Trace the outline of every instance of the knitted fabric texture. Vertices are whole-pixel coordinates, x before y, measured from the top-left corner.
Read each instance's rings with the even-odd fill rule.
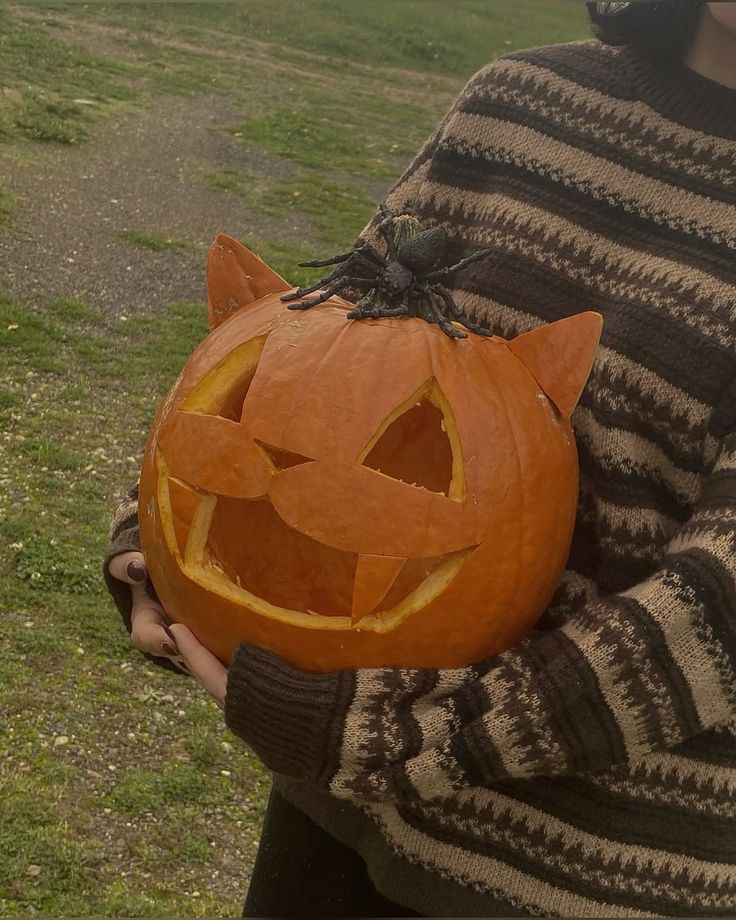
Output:
[[[384,668],[316,676],[296,672],[270,652],[241,645],[229,673],[226,720],[276,774],[279,788],[312,818],[363,855],[375,882],[387,897],[427,915],[615,917],[736,914],[736,272],[736,93],[682,68],[664,74],[632,51],[586,42],[510,54],[479,71],[387,200],[392,208],[445,227],[458,253],[489,247],[494,253],[458,276],[453,294],[464,311],[507,338],[583,310],[596,309],[604,315],[603,337],[588,385],[573,418],[581,465],[580,505],[568,570],[540,628],[514,650],[467,668],[440,671]],[[375,219],[363,236],[380,248]]]

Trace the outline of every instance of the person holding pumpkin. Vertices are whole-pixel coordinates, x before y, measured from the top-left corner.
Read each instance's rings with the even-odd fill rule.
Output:
[[[452,294],[470,317],[508,338],[553,320],[595,308],[605,317],[601,343],[587,388],[572,419],[582,464],[579,510],[568,566],[554,600],[531,635],[507,653],[455,670],[372,668],[315,675],[299,672],[268,651],[241,644],[228,671],[182,625],[172,624],[148,591],[138,542],[135,489],[115,512],[105,575],[136,647],[164,666],[191,672],[224,710],[227,725],[248,743],[274,774],[274,787],[244,914],[248,916],[723,916],[736,914],[736,392],[736,3],[673,2],[588,4],[599,39],[508,54],[478,72],[388,197],[389,207],[446,229],[460,254],[483,247],[493,253],[459,276]],[[378,213],[361,238],[381,249]]]

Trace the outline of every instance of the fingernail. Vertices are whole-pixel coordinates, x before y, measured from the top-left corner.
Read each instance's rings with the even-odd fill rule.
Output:
[[[167,624],[163,623],[161,624],[163,629],[167,635],[172,641],[172,642],[176,643],[176,641],[175,637],[169,628]]]
[[[146,576],[146,570],[143,564],[139,560],[134,560],[129,562],[126,568],[127,575],[134,581],[137,582],[143,581]]]
[[[162,648],[165,654],[172,656],[179,656],[180,654],[178,650],[174,648],[168,643],[163,643]]]

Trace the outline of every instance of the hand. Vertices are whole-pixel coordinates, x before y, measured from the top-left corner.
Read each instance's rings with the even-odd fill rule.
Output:
[[[188,670],[213,699],[220,709],[224,711],[228,675],[228,671],[218,658],[202,645],[188,628],[182,624],[171,624],[170,629],[176,641]]]
[[[147,578],[147,572],[143,555],[139,552],[128,552],[117,555],[110,561],[109,568],[110,572],[116,579],[130,585],[132,598],[131,623],[131,640],[134,647],[140,651],[154,656],[167,658],[186,674],[191,673],[177,645],[177,640],[169,629],[170,621],[163,608],[149,597],[145,589]]]

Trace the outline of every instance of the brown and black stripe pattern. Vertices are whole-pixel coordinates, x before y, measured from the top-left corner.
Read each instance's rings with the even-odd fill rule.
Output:
[[[540,629],[516,649],[476,666],[452,671],[381,669],[315,677],[294,672],[270,653],[241,646],[230,672],[226,720],[278,775],[285,794],[337,837],[361,851],[384,894],[427,915],[502,916],[723,916],[736,913],[736,188],[736,93],[681,68],[665,74],[630,51],[588,42],[512,54],[488,66],[472,79],[439,129],[388,197],[392,207],[446,227],[458,251],[490,246],[494,256],[466,271],[453,294],[467,311],[505,337],[589,308],[604,314],[603,341],[588,385],[573,419],[581,458],[581,507],[568,570]],[[374,221],[364,237],[378,241]]]
[[[451,231],[459,249],[491,246],[495,256],[467,273],[455,295],[476,316],[507,337],[583,309],[599,309],[605,317],[603,345],[574,421],[583,471],[579,522],[568,571],[547,619],[548,627],[507,655],[457,672],[372,671],[339,678],[332,711],[301,715],[330,725],[341,756],[328,784],[331,794],[364,803],[361,815],[377,823],[388,846],[436,880],[436,914],[462,903],[447,896],[447,878],[466,891],[474,912],[617,916],[725,914],[736,911],[736,748],[733,724],[736,713],[736,477],[734,311],[736,307],[736,95],[685,72],[663,76],[629,52],[587,43],[510,55],[476,75],[427,149],[392,192],[389,201]],[[266,655],[244,650],[236,670],[251,668],[247,692],[234,695],[228,719],[274,768],[295,775],[267,739],[248,732],[248,714],[260,708],[283,664]],[[309,700],[309,677],[295,682],[292,695]],[[410,906],[427,908],[417,889],[402,892]],[[316,781],[316,772],[301,759],[301,775]],[[402,899],[388,875],[385,891]],[[312,815],[330,824],[323,805]]]

